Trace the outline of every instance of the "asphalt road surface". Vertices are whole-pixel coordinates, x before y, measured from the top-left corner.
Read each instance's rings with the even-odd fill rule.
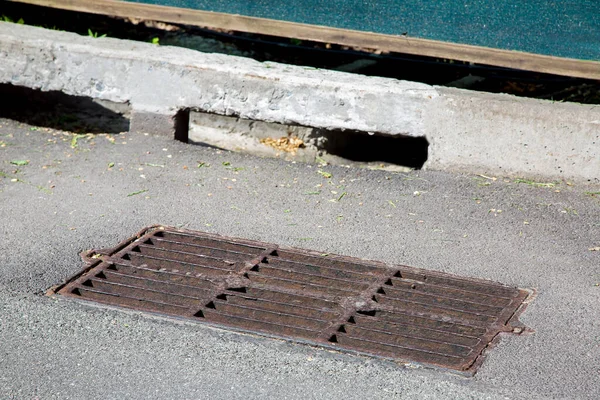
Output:
[[[286,162],[177,143],[167,138],[133,134],[78,136],[0,119],[0,398],[81,399],[369,399],[402,398],[439,399],[600,398],[600,248],[600,210],[600,188],[563,182],[548,185],[505,178],[426,171],[402,173]],[[410,368],[387,361],[340,353],[163,318],[44,296],[45,290],[81,269],[80,251],[112,246],[151,224],[163,224],[448,272],[536,290],[537,294],[520,319],[536,333],[506,336],[487,356],[480,371],[470,379],[430,368]]]

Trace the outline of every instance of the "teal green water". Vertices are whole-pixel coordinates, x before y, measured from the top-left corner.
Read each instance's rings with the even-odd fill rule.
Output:
[[[443,41],[587,60],[600,60],[600,0],[560,1],[538,0],[383,0],[379,1],[337,0],[290,0],[284,1],[262,0],[128,0],[133,2],[155,4],[257,17],[395,35],[406,33],[410,36]]]

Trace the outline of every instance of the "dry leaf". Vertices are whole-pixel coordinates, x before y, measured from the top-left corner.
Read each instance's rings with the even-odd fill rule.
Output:
[[[272,147],[278,150],[284,151],[289,153],[295,155],[298,149],[304,147],[304,143],[300,138],[293,136],[288,137],[282,137],[277,139],[273,138],[265,138],[260,140],[261,143]]]

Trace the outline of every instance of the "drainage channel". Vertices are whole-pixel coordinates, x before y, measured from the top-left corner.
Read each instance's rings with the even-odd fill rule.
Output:
[[[359,131],[319,129],[305,126],[291,125],[245,119],[236,117],[192,111],[182,116],[180,128],[176,130],[176,139],[188,143],[210,146],[231,151],[241,152],[261,156],[280,158],[289,161],[313,162],[374,168],[378,169],[399,170],[422,169],[428,158],[429,143],[425,137],[413,137],[401,135],[386,135]]]
[[[504,332],[522,332],[524,327],[516,318],[523,310],[528,291],[491,282],[465,278],[403,266],[391,267],[384,263],[297,249],[284,248],[273,244],[230,238],[199,232],[160,226],[146,228],[112,249],[86,252],[83,257],[88,264],[83,270],[48,293],[89,301],[189,319],[235,330],[255,333],[357,353],[454,370],[470,375],[474,374],[483,360],[483,351]]]

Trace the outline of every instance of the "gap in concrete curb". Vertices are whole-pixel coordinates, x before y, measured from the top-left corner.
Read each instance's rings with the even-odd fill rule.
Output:
[[[128,104],[71,95],[56,91],[45,91],[7,84],[0,84],[0,118],[7,118],[31,125],[77,133],[104,133],[117,134],[131,131],[155,134],[159,133],[172,135],[175,140],[259,156],[311,163],[324,161],[331,164],[362,166],[397,170],[418,169],[422,168],[427,159],[429,143],[425,138],[374,134],[359,131],[318,129],[309,127],[251,120],[181,109],[172,116],[136,111]],[[302,140],[303,145],[292,153],[263,144],[261,140],[270,139],[274,140],[292,137]]]
[[[31,125],[79,133],[108,133],[117,134],[129,131],[130,125],[129,120],[130,106],[126,104],[89,98],[89,97],[69,95],[58,91],[51,91],[47,92],[9,84],[0,84],[0,117],[14,120]]]
[[[287,160],[306,162],[324,161],[338,165],[351,165],[379,167],[383,164],[388,169],[421,169],[427,160],[429,143],[425,137],[411,137],[399,135],[387,135],[350,130],[328,130],[296,125],[291,125],[245,119],[232,116],[228,116],[192,111],[190,115],[189,136],[186,141],[194,144],[205,145],[221,149],[252,154],[257,156],[281,158]],[[274,148],[262,142],[267,141],[284,140],[297,137],[303,144],[298,148],[290,147],[290,151]]]
[[[427,160],[429,143],[425,137],[414,137],[398,135],[393,136],[357,131],[325,130],[319,129],[313,134],[317,137],[322,138],[320,149],[329,154],[356,162],[376,162],[387,163],[415,169],[421,169]]]
[[[186,109],[226,115],[236,115],[255,120],[316,127],[331,130],[343,129],[394,135],[407,135],[424,138],[431,144],[424,168],[469,173],[548,179],[568,179],[591,183],[598,182],[600,125],[597,106],[555,103],[395,80],[304,68],[272,63],[264,64],[242,58],[203,53],[179,48],[105,38],[94,39],[73,34],[1,22],[0,27],[0,48],[5,56],[0,69],[0,81],[34,89],[59,90],[76,95],[131,104],[130,132],[143,132],[181,137],[185,135],[185,113]],[[347,156],[348,144],[333,147]],[[322,147],[315,146],[317,151],[325,152]]]

